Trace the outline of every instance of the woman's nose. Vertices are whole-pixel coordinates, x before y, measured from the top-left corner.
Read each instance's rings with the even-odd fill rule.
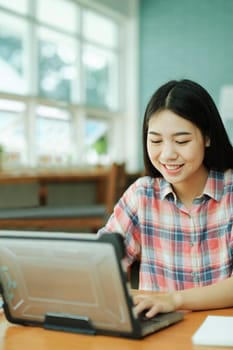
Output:
[[[176,159],[177,157],[177,153],[174,146],[172,144],[168,143],[166,143],[165,145],[164,143],[163,149],[162,147],[161,153],[160,155],[161,159],[165,160]]]

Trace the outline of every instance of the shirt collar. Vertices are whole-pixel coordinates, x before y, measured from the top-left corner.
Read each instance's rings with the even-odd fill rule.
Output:
[[[210,170],[205,187],[203,193],[204,194],[216,200],[216,201],[220,201],[221,200],[224,189],[224,172],[220,172],[212,170]]]
[[[171,184],[164,179],[165,178],[161,178],[159,179],[160,181],[160,190],[161,188],[160,196],[161,200],[164,200],[169,194],[173,194],[173,195],[176,199],[176,196],[172,188]]]
[[[210,170],[205,187],[203,191],[203,195],[206,195],[216,200],[216,201],[220,201],[224,188],[224,174],[223,172],[219,172],[212,170]],[[163,200],[171,194],[172,194],[174,199],[176,199],[176,195],[173,190],[171,184],[167,182],[164,178],[160,178],[161,200]]]

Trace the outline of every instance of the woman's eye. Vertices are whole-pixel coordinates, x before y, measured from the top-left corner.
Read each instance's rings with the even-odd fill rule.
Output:
[[[161,140],[151,140],[151,143],[156,144],[158,144],[162,142]]]
[[[185,144],[189,142],[189,140],[184,140],[182,141],[176,141],[176,143],[181,144]]]

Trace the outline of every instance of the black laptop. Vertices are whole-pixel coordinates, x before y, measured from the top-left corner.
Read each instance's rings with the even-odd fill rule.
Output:
[[[92,335],[97,334],[134,338],[141,338],[160,329],[175,323],[183,319],[181,311],[158,315],[151,320],[139,317],[135,314],[124,261],[124,246],[123,237],[119,234],[106,234],[98,238],[96,234],[90,234],[8,231],[0,231],[0,290],[4,302],[3,306],[6,317],[10,322],[23,325],[38,326],[48,329],[88,334]]]

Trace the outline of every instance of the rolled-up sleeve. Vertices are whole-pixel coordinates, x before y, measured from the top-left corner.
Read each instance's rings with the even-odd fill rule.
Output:
[[[138,219],[138,204],[137,187],[136,182],[129,187],[123,195],[115,206],[113,212],[106,223],[106,225],[98,231],[98,235],[106,234],[108,233],[117,232],[123,235],[125,239],[126,252],[127,258],[128,263],[130,264],[137,259],[140,254],[141,247],[140,238],[140,227]]]

